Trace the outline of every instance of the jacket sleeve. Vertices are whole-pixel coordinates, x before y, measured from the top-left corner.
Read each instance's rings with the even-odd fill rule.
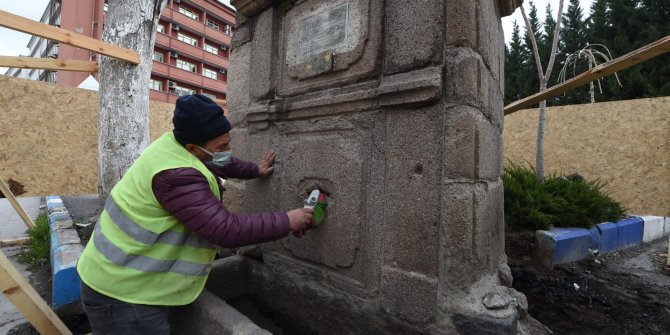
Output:
[[[258,166],[254,163],[242,160],[237,158],[233,156],[228,164],[223,167],[218,167],[212,164],[207,164],[207,167],[217,175],[217,176],[225,178],[246,179],[251,179],[259,177],[259,171]]]
[[[233,214],[213,195],[205,176],[195,169],[189,168],[182,168],[164,171],[154,176],[152,183],[152,189],[159,203],[171,214],[198,235],[221,247],[231,248],[271,241],[287,236],[290,230],[288,215],[284,212],[280,212],[256,214]]]

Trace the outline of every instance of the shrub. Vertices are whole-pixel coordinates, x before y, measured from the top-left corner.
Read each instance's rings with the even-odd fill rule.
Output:
[[[591,228],[594,224],[611,221],[616,221],[625,216],[626,212],[622,205],[613,199],[604,190],[606,183],[600,180],[588,181],[577,175],[566,177],[552,175],[545,177],[545,183],[540,183],[533,168],[512,163],[508,163],[504,169],[503,180],[504,185],[505,219],[507,229],[514,232],[533,231],[540,229],[546,230],[554,226]]]
[[[50,229],[47,217],[44,215],[40,215],[35,222],[35,227],[29,231],[29,241],[27,246],[23,248],[18,258],[20,262],[28,265],[28,269],[31,270],[48,262],[50,254]]]

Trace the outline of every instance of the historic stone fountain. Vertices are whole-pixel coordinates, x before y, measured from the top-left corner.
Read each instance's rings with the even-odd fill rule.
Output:
[[[234,128],[234,148],[246,158],[255,161],[267,147],[279,152],[275,173],[270,180],[247,182],[240,192],[242,212],[291,209],[300,206],[311,190],[318,187],[330,195],[327,221],[301,239],[292,237],[260,247],[254,257],[248,256],[247,294],[299,333],[364,334],[514,334],[528,332],[525,296],[509,288],[511,276],[504,251],[502,156],[504,42],[500,19],[518,7],[522,0],[285,0],[232,0],[240,15],[232,46],[228,102]]]

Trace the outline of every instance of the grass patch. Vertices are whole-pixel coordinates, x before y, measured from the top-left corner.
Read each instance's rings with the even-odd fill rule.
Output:
[[[27,265],[29,270],[31,270],[37,267],[48,263],[50,255],[50,229],[48,220],[46,215],[40,215],[35,222],[36,227],[29,231],[29,237],[30,239],[26,247],[24,247],[18,256],[19,261]]]
[[[600,180],[588,181],[579,175],[565,177],[553,175],[546,176],[544,183],[540,183],[533,167],[510,163],[505,167],[503,176],[505,209],[505,222],[507,230],[513,232],[522,232],[549,229],[554,226],[590,228],[594,225],[603,222],[610,222],[617,221],[626,215],[626,209],[611,197],[604,189],[606,183]]]

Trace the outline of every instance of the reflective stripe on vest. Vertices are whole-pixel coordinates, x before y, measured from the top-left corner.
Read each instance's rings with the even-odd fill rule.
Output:
[[[166,231],[160,234],[157,234],[142,227],[128,218],[118,206],[110,195],[105,203],[105,209],[108,213],[110,218],[121,230],[134,239],[145,244],[161,243],[178,246],[186,245],[198,248],[213,248],[213,245],[208,241],[190,232],[186,232]]]
[[[161,260],[139,255],[128,254],[116,246],[101,232],[101,222],[97,222],[94,232],[94,245],[99,252],[112,262],[120,266],[131,268],[145,272],[171,272],[195,276],[205,276],[209,270],[209,264],[203,264],[180,260]],[[127,217],[109,195],[105,207],[113,223],[135,240],[146,244],[163,243],[179,246],[186,245],[207,248],[213,245],[191,233],[184,233],[169,231],[160,234],[156,234],[141,227]]]

